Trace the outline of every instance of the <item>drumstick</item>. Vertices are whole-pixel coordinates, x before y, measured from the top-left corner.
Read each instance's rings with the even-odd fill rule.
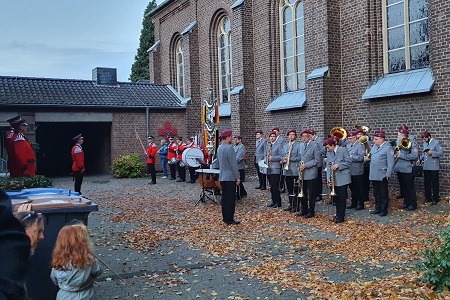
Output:
[[[143,149],[145,154],[147,154],[147,153],[143,144],[136,130],[137,129],[134,129],[136,134],[136,136],[140,143]]]

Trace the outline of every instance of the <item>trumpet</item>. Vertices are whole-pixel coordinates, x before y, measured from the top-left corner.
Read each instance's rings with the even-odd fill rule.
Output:
[[[337,195],[335,191],[334,173],[334,169],[332,167],[333,163],[331,161],[329,165],[330,166],[331,176],[330,180],[331,182],[331,189],[330,196],[335,196]]]

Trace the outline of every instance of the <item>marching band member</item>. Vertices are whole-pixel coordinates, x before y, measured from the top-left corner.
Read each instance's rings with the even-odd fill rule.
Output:
[[[257,130],[259,131],[256,131],[256,138],[255,155],[255,159],[254,164],[257,171],[259,183],[259,186],[255,187],[255,189],[256,189],[266,190],[266,184],[267,178],[266,174],[261,173],[258,164],[260,160],[264,160],[266,155],[266,145],[267,143],[265,139],[263,139],[263,133],[261,130]]]
[[[292,129],[287,132],[289,142],[284,145],[283,150],[283,164],[285,172],[285,179],[289,197],[289,206],[284,211],[291,211],[291,213],[294,208],[298,212],[298,198],[296,195],[299,191],[296,189],[294,189],[294,180],[298,180],[299,174],[299,167],[298,163],[300,162],[300,144],[296,141],[297,137],[296,130]]]
[[[280,144],[282,149],[286,143],[286,141],[281,135],[281,133],[278,127],[276,127],[272,129],[272,132],[275,132],[276,134],[275,144]],[[280,177],[280,181],[277,186],[281,186],[281,188],[280,192],[283,193],[285,192],[285,188],[284,184],[285,180],[285,175],[284,177],[283,172],[281,172]]]
[[[247,193],[244,187],[243,183],[245,180],[245,165],[246,149],[244,145],[242,143],[242,138],[240,135],[236,135],[238,136],[235,136],[235,141],[234,150],[236,154],[236,158],[238,167],[238,169],[240,176],[240,184],[238,188],[237,186],[237,190],[236,199],[239,200],[243,197],[247,197]]]
[[[271,144],[271,150],[269,154],[268,161],[268,168],[267,172],[269,180],[271,196],[272,202],[266,207],[272,207],[277,208],[281,207],[281,199],[279,186],[280,180],[281,166],[280,162],[282,158],[283,147],[282,143],[275,143],[276,139],[276,132],[271,132],[270,137],[269,135],[269,140]]]
[[[178,136],[176,139],[177,146],[176,150],[177,156],[177,160],[176,164],[178,172],[179,178],[177,181],[178,182],[182,182],[186,181],[186,169],[184,165],[183,166],[181,165],[182,161],[182,153],[184,150],[186,146],[186,145],[183,141],[181,136]]]
[[[232,130],[224,130],[221,135],[224,141],[220,145],[217,150],[219,173],[219,180],[222,187],[222,196],[221,200],[222,204],[222,210],[223,222],[229,225],[236,225],[241,222],[234,220],[235,206],[235,196],[236,186],[239,186],[240,182],[238,167],[237,168],[236,153],[231,145],[232,137]]]
[[[301,159],[303,163],[300,167],[300,171],[304,171],[303,178],[303,183],[304,197],[301,198],[301,210],[298,216],[305,216],[309,218],[313,217],[315,213],[316,183],[317,178],[318,174],[318,170],[317,166],[319,162],[322,157],[319,151],[318,146],[315,142],[311,141],[311,136],[309,130],[303,130],[301,134],[303,142],[300,147],[300,151]]]
[[[151,174],[151,182],[148,183],[151,184],[156,184],[156,178],[155,163],[155,159],[157,151],[157,149],[156,144],[153,142],[154,138],[152,135],[148,136],[148,147],[146,151],[146,156],[147,156],[146,160],[147,168],[147,174]]]
[[[428,131],[424,131],[421,136],[424,142],[423,145],[423,152],[421,158],[423,162],[424,179],[424,183],[426,202],[431,202],[432,200],[432,205],[436,205],[439,200],[439,178],[440,158],[443,154],[443,149],[439,141],[431,137],[431,135]]]
[[[417,207],[417,197],[415,188],[414,179],[412,172],[412,165],[419,159],[418,150],[417,146],[415,142],[410,141],[411,147],[407,149],[405,147],[401,147],[398,151],[396,158],[396,162],[394,165],[394,173],[396,171],[401,191],[404,197],[404,204],[399,208],[409,211],[414,211]],[[403,127],[399,129],[396,143],[397,147],[401,144],[403,139],[408,139],[409,131]]]
[[[36,175],[36,157],[34,151],[31,146],[28,140],[24,134],[28,126],[24,119],[20,119],[13,122],[12,125],[14,128],[15,133],[12,138],[13,145],[11,147],[14,154],[13,155],[14,160],[13,167],[10,171],[10,177],[20,177],[22,176],[31,177]]]
[[[349,209],[353,209],[360,210],[364,209],[363,185],[364,177],[364,163],[365,149],[364,145],[360,143],[357,139],[357,132],[353,131],[348,133],[347,138],[349,142],[347,146],[347,149],[351,163],[350,169],[351,181],[349,185],[351,192],[352,197],[351,204],[345,208]]]
[[[369,200],[370,181],[369,177],[370,171],[370,161],[366,160],[364,160],[364,171],[363,175],[362,194],[363,202],[368,202]],[[360,128],[356,131],[358,135],[355,137],[359,140],[363,135],[367,136],[367,132],[364,132],[362,128]],[[367,142],[370,148],[373,146],[373,143],[369,142],[369,137],[367,137]]]
[[[178,147],[176,143],[175,142],[173,137],[169,137],[169,141],[167,158],[168,160],[170,171],[170,176],[169,180],[175,180],[176,178],[176,163],[173,162],[174,158],[176,161],[177,153],[176,155],[176,150]]]
[[[375,201],[375,210],[371,211],[371,214],[378,214],[385,217],[388,213],[389,200],[388,187],[388,180],[392,175],[394,164],[394,152],[387,141],[385,141],[385,132],[380,130],[374,133],[374,145],[371,150],[370,157],[366,157],[365,160],[370,161],[370,172],[369,177],[372,182],[373,190]]]
[[[14,155],[13,146],[13,138],[15,134],[15,131],[13,126],[11,125],[17,120],[21,119],[21,115],[20,114],[15,117],[11,118],[6,121],[10,123],[11,129],[6,132],[5,141],[5,145],[7,152],[8,157],[7,164],[7,168],[11,173],[11,169],[14,169]]]
[[[316,198],[315,196],[316,201],[321,201],[322,199],[323,188],[322,175],[323,163],[324,159],[322,158],[326,157],[326,149],[323,145],[324,140],[322,138],[318,137],[315,131],[315,130],[310,129],[311,135],[311,140],[315,142],[318,146],[319,151],[321,155],[321,159],[320,159],[317,167],[318,167],[317,185],[316,188]]]
[[[190,180],[188,183],[194,184],[197,178],[197,175],[195,171],[199,167],[192,167],[188,166],[188,170],[190,178]],[[187,140],[186,144],[186,148],[199,148],[195,143],[195,138],[193,137],[189,137]]]
[[[351,176],[350,169],[351,161],[346,147],[341,147],[337,145],[337,141],[335,137],[329,137],[323,144],[327,150],[327,162],[328,166],[327,171],[327,184],[334,190],[335,194],[333,197],[336,204],[336,210],[335,223],[344,223],[347,195],[347,187],[351,182]]]
[[[74,191],[80,193],[81,195],[81,187],[85,171],[84,158],[84,152],[82,148],[83,142],[84,144],[84,140],[83,135],[79,134],[72,139],[76,143],[72,148],[71,154],[72,158],[72,167],[73,175],[75,180],[74,187]]]

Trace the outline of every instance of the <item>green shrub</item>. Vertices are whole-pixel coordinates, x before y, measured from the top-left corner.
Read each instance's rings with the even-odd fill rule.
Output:
[[[427,242],[427,249],[421,254],[426,258],[419,267],[420,270],[425,271],[420,281],[429,283],[436,286],[436,292],[441,292],[450,288],[450,226],[442,233],[438,237]]]
[[[113,172],[113,176],[117,178],[132,178],[141,177],[145,174],[144,170],[145,166],[138,154],[131,154],[127,155],[124,155],[114,160],[113,165],[111,168]]]
[[[47,177],[40,175],[32,177],[17,177],[13,178],[7,177],[0,178],[0,190],[18,190],[26,188],[41,188],[39,187],[46,188],[52,185],[52,181]]]

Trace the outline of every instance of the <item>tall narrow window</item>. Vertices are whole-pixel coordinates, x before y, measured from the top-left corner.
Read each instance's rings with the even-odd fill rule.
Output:
[[[280,17],[280,36],[281,70],[282,91],[284,92],[305,89],[305,75],[304,32],[304,18],[303,1],[299,0],[281,0],[280,3],[279,13]]]
[[[228,17],[224,17],[219,21],[218,32],[218,42],[219,76],[220,100],[221,103],[225,103],[230,101],[230,91],[232,84],[232,62],[231,39],[231,26],[230,21]]]
[[[182,41],[183,40],[179,39],[176,45],[176,53],[175,58],[176,56],[177,76],[177,90],[182,97],[184,97],[184,69],[183,56],[182,45]]]
[[[383,34],[384,56],[384,65],[385,73],[392,73],[415,69],[423,68],[429,66],[430,58],[428,28],[428,0],[383,0]]]

